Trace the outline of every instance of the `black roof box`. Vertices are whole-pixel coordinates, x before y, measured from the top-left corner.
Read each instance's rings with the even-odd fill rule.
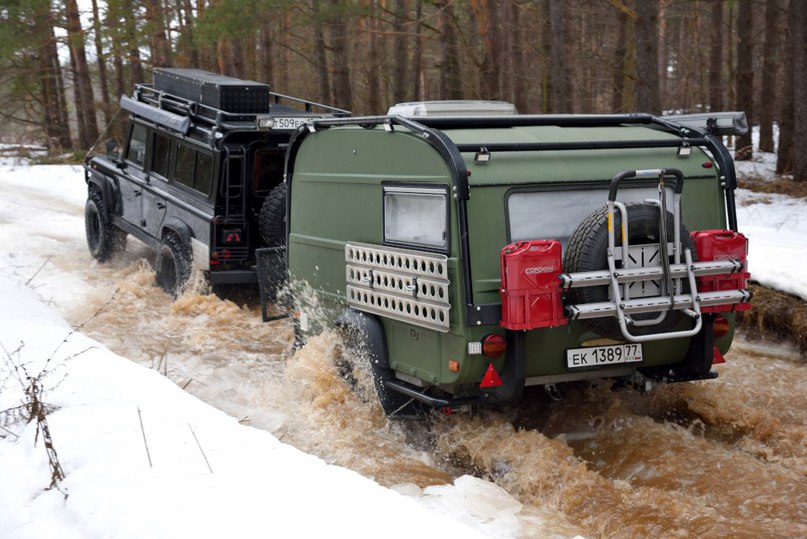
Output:
[[[198,69],[172,68],[155,68],[153,72],[153,88],[164,93],[227,112],[241,114],[264,114],[269,112],[270,102],[270,88],[268,84],[234,78]]]

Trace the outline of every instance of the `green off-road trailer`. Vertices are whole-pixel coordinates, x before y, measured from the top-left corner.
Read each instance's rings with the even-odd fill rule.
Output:
[[[360,349],[371,367],[384,411],[391,416],[412,413],[412,404],[451,409],[512,401],[527,387],[599,378],[619,378],[643,385],[653,380],[682,381],[714,378],[713,363],[722,361],[733,337],[734,312],[748,308],[746,240],[736,229],[734,164],[721,138],[747,130],[742,112],[666,117],[647,115],[533,115],[479,114],[486,104],[427,103],[398,109],[414,114],[356,118],[314,120],[293,135],[287,157],[288,266],[294,291],[296,324],[300,337],[333,324],[342,331],[348,349]],[[430,116],[432,110],[451,110],[450,115]]]

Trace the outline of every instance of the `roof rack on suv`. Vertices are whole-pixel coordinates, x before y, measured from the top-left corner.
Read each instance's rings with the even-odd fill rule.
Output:
[[[189,118],[200,127],[212,127],[218,130],[270,130],[272,126],[271,118],[279,116],[343,117],[350,115],[350,111],[311,101],[269,91],[269,85],[217,75],[194,69],[180,69],[158,68],[155,72],[154,84],[136,84],[132,98],[123,96],[120,103],[123,108],[163,126],[185,134],[191,125],[185,118]]]

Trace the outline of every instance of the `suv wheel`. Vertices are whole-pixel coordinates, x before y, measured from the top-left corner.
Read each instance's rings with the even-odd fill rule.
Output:
[[[156,280],[158,285],[167,293],[175,297],[181,293],[190,278],[192,260],[190,250],[177,235],[169,233],[164,238],[156,258]]]
[[[608,238],[607,209],[603,207],[589,215],[577,228],[570,239],[563,263],[564,271],[572,273],[603,270],[608,268],[607,258]],[[628,218],[628,235],[632,245],[659,243],[659,206],[642,203],[626,203]],[[567,304],[609,302],[608,286],[570,289]],[[617,318],[597,318],[580,321],[590,330],[602,336],[618,340],[624,340]],[[639,335],[672,331],[685,315],[679,312],[669,312],[665,318],[657,324],[646,326],[636,326],[631,328],[632,333]],[[682,224],[680,232],[683,249],[689,248],[695,261],[696,249],[690,234]],[[621,213],[616,211],[614,218],[615,244],[620,246],[622,239]],[[667,212],[666,228],[671,242],[674,232],[673,217],[671,213]],[[657,317],[657,312],[644,315],[633,315],[638,320]],[[685,292],[689,290],[688,282],[684,281],[683,286]]]
[[[126,243],[126,233],[110,223],[109,215],[101,194],[97,189],[90,189],[85,207],[85,230],[88,247],[92,256],[99,261],[103,262],[109,260],[115,254],[124,250]]]
[[[265,246],[272,247],[282,246],[285,244],[286,224],[286,195],[287,189],[285,183],[281,183],[271,190],[264,201],[259,214],[259,232]]]

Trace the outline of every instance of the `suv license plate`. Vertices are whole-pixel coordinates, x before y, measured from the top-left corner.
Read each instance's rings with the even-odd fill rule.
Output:
[[[614,345],[567,349],[566,354],[567,367],[570,369],[598,367],[617,364],[634,363],[642,362],[643,358],[642,344],[620,344]]]
[[[306,122],[305,118],[278,117],[274,119],[273,129],[278,130],[295,130]]]

